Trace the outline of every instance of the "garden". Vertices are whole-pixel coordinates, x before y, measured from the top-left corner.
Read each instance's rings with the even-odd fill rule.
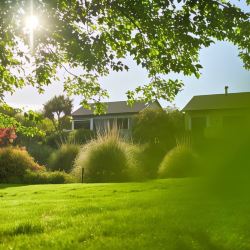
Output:
[[[183,101],[190,95],[215,93],[219,88],[219,84],[230,83],[222,99],[229,99],[228,88],[247,91],[244,84],[249,77],[246,71],[250,69],[249,36],[250,29],[249,12],[250,0],[241,1],[209,0],[204,1],[184,0],[132,0],[128,1],[92,0],[1,0],[0,7],[0,218],[0,249],[82,249],[97,250],[110,249],[231,250],[250,250],[249,232],[250,152],[250,132],[247,123],[236,127],[230,125],[243,123],[237,113],[238,109],[230,103],[229,108],[235,110],[236,116],[226,117],[230,129],[210,131],[214,138],[206,138],[195,131],[184,131],[184,114],[173,107],[160,110],[145,109],[133,118],[131,135],[125,138],[120,134],[119,127],[100,132],[81,129],[71,131],[72,97],[76,103],[98,115],[106,113],[102,101],[125,98],[129,106],[137,102],[150,103],[157,100],[173,103],[181,90]],[[42,110],[38,111],[16,108],[11,106],[42,104],[30,90],[35,90],[40,94],[47,93]],[[215,123],[208,116],[197,120],[200,125]],[[217,107],[212,98],[211,109],[204,109],[208,114]],[[243,107],[234,99],[238,107],[249,113],[243,100]],[[47,100],[54,93],[63,94]],[[216,104],[224,109],[223,101]],[[237,53],[240,60],[232,59]],[[20,101],[19,91],[23,91]]]
[[[62,96],[54,98],[44,106],[43,112],[36,114],[34,111],[32,119],[20,111],[11,110],[13,117],[18,118],[21,123],[32,130],[36,126],[40,131],[40,135],[29,136],[16,132],[14,127],[1,131],[2,145],[0,149],[0,183],[45,184],[53,184],[79,182],[94,183],[144,181],[157,178],[184,177],[195,176],[199,174],[199,158],[192,146],[189,137],[184,130],[184,115],[179,111],[174,109],[160,110],[146,109],[133,118],[133,130],[130,138],[125,138],[119,134],[119,128],[114,128],[101,132],[95,132],[83,129],[69,131],[70,125],[69,115],[72,109],[71,100]],[[64,109],[58,117],[52,116],[58,109]]]
[[[176,109],[155,110],[145,109],[134,117],[131,138],[125,138],[120,135],[119,128],[113,128],[102,133],[97,133],[82,129],[70,131],[62,123],[58,127],[58,119],[45,117],[45,112],[37,113],[31,112],[32,116],[10,109],[19,123],[31,130],[35,127],[40,130],[33,137],[17,131],[14,127],[1,129],[0,168],[0,249],[149,249],[168,249],[227,250],[231,249],[244,250],[250,249],[248,220],[249,216],[249,180],[249,133],[237,127],[238,134],[207,140],[203,138],[197,139],[196,135],[184,131],[184,115]],[[59,119],[66,120],[64,114]]]

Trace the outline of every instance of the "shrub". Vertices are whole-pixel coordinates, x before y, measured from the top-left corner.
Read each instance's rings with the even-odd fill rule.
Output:
[[[52,120],[48,118],[45,118],[41,120],[37,125],[38,128],[43,131],[47,133],[45,134],[51,134],[55,132],[55,128]]]
[[[58,171],[52,172],[42,171],[34,172],[27,170],[23,178],[22,182],[26,184],[60,184],[71,183],[75,182],[75,178],[72,176],[64,172]]]
[[[48,166],[48,162],[50,155],[55,151],[53,150],[56,150],[51,147],[50,146],[38,143],[31,143],[27,145],[26,148],[29,153],[35,160],[37,162],[42,165]]]
[[[18,148],[7,147],[5,148],[0,148],[0,182],[21,182],[26,170],[34,171],[35,172],[43,169],[43,167],[42,167],[36,163],[32,157],[30,156],[26,150],[22,150]]]
[[[141,143],[145,143],[149,144],[152,148],[155,144],[155,147],[162,148],[166,153],[166,150],[170,150],[172,148],[176,145],[176,137],[183,133],[184,133],[184,117],[182,113],[177,110],[171,110],[165,111],[161,109],[156,110],[154,109],[145,109],[137,115],[133,121],[133,138],[135,142]]]
[[[137,115],[133,121],[133,128],[132,132],[134,141],[141,144],[141,151],[138,155],[138,159],[140,163],[141,171],[144,175],[145,178],[153,178],[157,177],[158,168],[166,153],[174,147],[176,146],[176,138],[183,134],[184,134],[184,116],[180,111],[171,109],[166,110],[158,109],[145,109]]]
[[[55,170],[62,170],[68,173],[72,170],[74,162],[76,157],[79,152],[79,146],[74,144],[63,144],[58,150],[52,153],[49,159],[49,168],[54,171]]]
[[[60,132],[56,132],[46,137],[45,143],[49,146],[57,149],[63,144],[67,143],[68,139],[69,132],[67,131],[62,131]]]
[[[97,139],[91,141],[87,144],[83,146],[75,163],[75,167],[73,172],[79,179],[81,175],[81,169],[84,168],[84,182],[118,182],[127,181],[129,178],[129,171],[131,164],[132,159],[130,159],[131,155],[128,151],[131,149],[131,145],[122,140],[119,136],[119,134],[116,130],[112,130],[102,135],[98,135]]]
[[[197,155],[193,152],[190,146],[184,145],[180,145],[178,146],[177,146],[167,153],[160,165],[158,173],[160,178],[166,178],[170,177],[176,178],[189,177],[198,175],[199,171],[199,163]]]
[[[135,156],[137,161],[137,167],[140,169],[141,177],[145,179],[149,179],[156,178],[157,176],[157,172],[160,164],[164,157],[166,153],[166,150],[158,145],[147,143],[148,144],[140,145],[140,150],[137,151]]]
[[[76,129],[78,130],[74,130],[69,133],[68,140],[69,143],[80,144],[84,144],[94,138],[95,138],[95,133],[93,131],[84,129]]]
[[[65,130],[63,129],[67,130],[71,130],[72,126],[71,117],[67,115],[64,116],[59,119],[59,125],[58,123],[60,130]]]
[[[22,134],[19,133],[16,140],[15,140],[13,145],[17,145],[15,146],[21,145],[27,147],[29,145],[33,144],[42,143],[44,140],[46,138],[39,135],[35,135],[32,137]]]

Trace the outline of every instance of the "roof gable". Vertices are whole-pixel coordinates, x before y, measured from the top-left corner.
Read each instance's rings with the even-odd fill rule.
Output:
[[[134,103],[134,104],[132,107],[128,105],[126,101],[119,101],[117,102],[109,102],[105,103],[107,106],[107,113],[105,114],[114,114],[133,113],[137,113],[149,106],[145,103],[139,102]],[[72,115],[73,116],[89,116],[94,115],[92,110],[85,109],[82,107],[80,107],[80,108],[73,112]],[[160,108],[160,105],[157,100],[156,102],[158,103],[158,104]]]
[[[250,108],[250,92],[241,92],[241,93],[219,94],[212,95],[208,95],[194,96],[183,109],[183,111],[202,110],[206,110],[227,109],[235,109]]]

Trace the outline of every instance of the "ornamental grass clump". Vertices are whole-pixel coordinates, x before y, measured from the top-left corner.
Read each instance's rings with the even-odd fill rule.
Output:
[[[133,156],[132,152],[134,145],[130,144],[120,137],[118,129],[113,129],[100,134],[98,134],[97,138],[91,141],[82,147],[78,156],[75,162],[75,166],[73,172],[80,180],[82,171],[84,171],[83,178],[84,182],[122,182],[127,181],[130,179],[132,168],[134,167]]]
[[[51,154],[51,155],[48,161],[48,165],[50,169],[50,170],[55,171],[59,170],[60,171],[64,171],[67,173],[71,172],[72,168],[73,168],[74,162],[79,152],[80,147],[78,146],[80,145],[72,144],[62,144],[60,148]]]
[[[158,172],[159,177],[162,178],[176,178],[191,177],[196,176],[200,174],[200,165],[198,156],[194,152],[190,146],[183,144],[185,145],[178,145],[167,153],[160,165]]]

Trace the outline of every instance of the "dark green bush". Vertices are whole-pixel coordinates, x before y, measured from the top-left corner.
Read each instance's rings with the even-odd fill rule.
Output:
[[[135,156],[137,161],[137,164],[139,168],[142,175],[142,178],[147,179],[157,178],[157,172],[160,164],[166,153],[166,150],[158,145],[157,145],[149,143],[148,144],[140,145],[140,150],[138,151],[137,152]]]
[[[60,130],[65,130],[63,129],[67,130],[71,130],[72,126],[71,117],[68,115],[66,115],[62,117],[59,119],[59,124],[58,124],[60,128]]]
[[[137,115],[133,121],[133,129],[132,131],[133,135],[133,139],[135,142],[144,144],[145,143],[149,144],[151,148],[154,146],[162,149],[166,152],[172,148],[176,145],[176,139],[179,135],[184,133],[184,116],[180,111],[176,110],[171,110],[165,111],[161,109],[156,110],[154,109],[145,109]]]
[[[39,143],[31,143],[26,146],[26,148],[29,153],[35,160],[37,162],[41,165],[48,166],[48,161],[50,157],[50,155],[56,150],[51,147],[50,146]]]
[[[23,178],[22,183],[27,184],[60,184],[71,183],[75,182],[75,178],[72,176],[64,172],[58,171],[52,172],[42,171],[34,172],[30,171],[26,171],[26,172]]]
[[[176,178],[189,177],[196,176],[200,173],[198,156],[194,153],[190,146],[184,145],[180,145],[178,146],[177,146],[167,153],[162,162],[160,165],[158,173],[160,178]]]
[[[78,130],[74,130],[69,133],[68,140],[69,143],[80,144],[84,144],[92,139],[96,137],[94,132],[90,130],[82,129],[76,129]]]
[[[54,171],[57,170],[62,170],[68,173],[72,170],[76,156],[78,155],[80,147],[78,146],[80,145],[70,144],[63,144],[58,150],[52,153],[49,159],[49,163],[48,165],[50,169]]]
[[[67,131],[63,131],[59,132],[55,132],[52,134],[46,137],[45,141],[46,145],[50,146],[50,147],[58,149],[61,145],[68,142],[68,138],[69,132]]]
[[[133,121],[133,128],[132,130],[133,140],[137,143],[141,144],[141,150],[137,157],[141,167],[141,171],[144,175],[145,178],[153,178],[157,177],[157,173],[159,166],[165,155],[171,149],[176,146],[176,138],[184,133],[184,116],[180,111],[176,110],[149,109],[145,109],[137,115]]]
[[[45,168],[37,164],[34,160],[28,153],[26,150],[22,150],[18,148],[11,147],[7,147],[5,148],[0,148],[0,182],[15,182],[17,183],[22,182],[22,179],[27,169],[28,170],[35,172],[37,172]]]
[[[29,145],[33,144],[42,143],[44,141],[45,137],[42,137],[38,135],[36,135],[33,137],[32,137],[25,135],[19,133],[17,136],[16,140],[14,141],[14,145],[19,146],[19,145],[27,147]]]
[[[75,163],[73,172],[79,179],[81,176],[81,171],[84,167],[84,182],[117,182],[128,181],[129,177],[129,169],[131,165],[131,161],[129,151],[130,145],[122,140],[117,132],[111,131],[103,135],[99,135],[97,139],[91,141],[87,144],[83,146]]]

